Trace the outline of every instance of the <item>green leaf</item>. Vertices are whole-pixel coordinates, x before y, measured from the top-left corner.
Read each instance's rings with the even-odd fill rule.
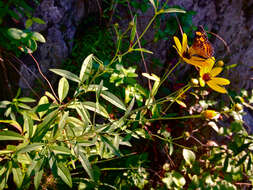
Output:
[[[82,66],[80,71],[79,78],[82,83],[89,78],[89,74],[91,73],[92,66],[93,54],[89,54],[91,55],[87,56],[83,62]]]
[[[121,155],[121,154],[118,149],[114,146],[112,142],[104,136],[103,135],[99,136],[101,137],[101,141],[105,143],[110,150],[116,155],[120,157]]]
[[[76,110],[77,112],[80,116],[83,122],[84,121],[88,121],[86,122],[91,123],[90,118],[89,111],[88,113],[87,109],[84,108],[83,104],[80,103],[80,105],[76,107]]]
[[[43,43],[47,42],[46,41],[43,35],[38,32],[33,32],[32,35],[32,39],[34,39],[36,41]]]
[[[11,150],[0,150],[0,155],[5,154],[13,153],[15,151]]]
[[[71,153],[70,149],[64,146],[51,146],[50,148],[52,149],[55,154],[63,154],[70,155]]]
[[[101,80],[98,90],[96,92],[96,102],[99,102],[99,98],[102,91],[103,84],[103,80]]]
[[[38,125],[36,132],[33,137],[32,141],[34,142],[39,141],[43,138],[50,127],[51,122],[53,122],[56,118],[59,110],[57,109],[53,111],[45,117],[42,123]]]
[[[82,165],[85,170],[91,179],[94,180],[94,175],[91,165],[89,161],[86,157],[82,152],[78,152],[79,155],[78,158]]]
[[[50,104],[48,99],[47,96],[42,96],[39,101],[38,106],[36,110],[36,112],[38,112],[40,118],[42,118],[45,114],[46,112],[49,108],[51,104]]]
[[[69,84],[66,78],[64,77],[62,77],[59,82],[58,91],[58,95],[61,103],[63,100],[64,100],[68,93],[69,89]]]
[[[89,85],[86,89],[85,87],[86,92],[93,91],[97,91],[99,87],[99,85]],[[102,89],[102,91],[105,91],[109,89],[103,86]],[[80,88],[83,89],[83,88],[84,87]]]
[[[18,124],[20,123],[15,122],[17,121],[11,120],[0,120],[0,123],[6,123],[14,127],[21,133],[22,133],[22,127]]]
[[[24,176],[22,174],[21,168],[17,167],[14,167],[12,168],[13,180],[17,186],[17,188],[20,188],[22,184]]]
[[[187,149],[183,149],[183,156],[185,160],[188,165],[193,165],[191,164],[195,161],[196,157],[194,153],[195,152],[191,152],[193,151]]]
[[[31,19],[27,19],[25,23],[25,28],[27,29],[31,27],[33,23],[33,20]]]
[[[130,43],[133,43],[134,40],[136,35],[136,17],[137,19],[136,15],[135,15],[132,21],[133,25],[130,36]]]
[[[100,105],[97,106],[96,103],[88,101],[84,102],[82,104],[84,107],[85,108],[89,110],[97,113],[101,115],[106,118],[110,118],[108,113],[107,112],[105,108]]]
[[[156,6],[154,0],[149,0],[152,5],[156,11]]]
[[[30,110],[31,108],[31,107],[27,105],[22,103],[18,103],[17,106],[24,109]]]
[[[29,139],[31,136],[32,138],[33,132],[33,123],[34,125],[32,118],[25,113],[23,114],[24,122],[24,129],[28,134]]]
[[[71,188],[72,188],[72,180],[71,175],[69,169],[65,167],[63,163],[59,162],[57,162],[57,171],[58,177],[59,175],[61,179]]]
[[[0,131],[0,141],[7,140],[24,140],[24,137],[19,134],[15,132],[11,131],[7,130],[9,131]]]
[[[35,150],[40,151],[45,144],[43,143],[32,143],[34,144],[30,144],[28,145],[23,148],[22,148],[17,152],[19,153],[23,153],[30,152]]]
[[[161,13],[185,13],[187,12],[181,9],[175,8],[169,8],[161,11],[163,12]]]
[[[22,97],[18,99],[18,101],[26,103],[29,103],[36,102],[36,100],[28,97]]]
[[[172,175],[173,179],[172,177],[174,183],[179,187],[181,187],[181,188],[185,185],[186,181],[184,177],[179,173],[174,171]]]
[[[142,73],[143,76],[151,80],[155,81],[160,82],[160,78],[154,74],[152,73],[151,75],[147,73]]]
[[[32,17],[32,20],[37,23],[40,24],[46,24],[45,21],[37,17]]]
[[[77,75],[74,74],[68,71],[60,69],[51,69],[49,70],[59,75],[75,82],[80,83],[80,80]]]
[[[39,189],[39,188],[43,174],[44,173],[43,169],[35,173],[34,180],[34,185],[36,190]]]
[[[132,51],[140,51],[146,53],[152,54],[154,53],[144,48],[138,48],[136,49],[132,49]]]
[[[119,108],[123,110],[126,110],[126,106],[124,104],[118,97],[111,93],[107,91],[103,91],[101,94],[102,99],[103,98],[112,104]]]
[[[23,37],[21,37],[23,33],[23,31],[19,29],[15,28],[9,28],[8,31],[8,35],[13,38],[17,40],[19,40]]]

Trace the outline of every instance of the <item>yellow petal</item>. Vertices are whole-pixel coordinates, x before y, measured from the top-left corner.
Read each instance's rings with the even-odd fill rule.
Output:
[[[227,93],[226,89],[225,88],[218,85],[214,82],[212,81],[214,80],[211,80],[207,82],[207,85],[214,90],[220,93]]]
[[[182,52],[182,48],[181,44],[179,40],[176,36],[174,36],[174,40],[177,48],[179,52]]]
[[[221,67],[217,67],[213,68],[210,72],[211,76],[215,77],[216,76],[221,73],[221,71],[224,69]]]
[[[202,67],[204,64],[204,63],[203,59],[195,57],[191,57],[190,59],[184,58],[184,61],[189,64],[191,64],[198,67]]]
[[[175,45],[172,46],[176,49],[176,50],[180,57],[182,57],[182,54],[181,53]]]
[[[204,87],[205,86],[205,82],[200,76],[199,79],[199,83],[201,87]]]
[[[187,36],[184,32],[183,34],[182,45],[182,51],[186,51],[187,49],[188,44],[187,43]]]
[[[213,79],[212,77],[212,81],[216,83],[218,85],[229,85],[230,83],[231,82],[227,79],[218,77],[214,77]]]

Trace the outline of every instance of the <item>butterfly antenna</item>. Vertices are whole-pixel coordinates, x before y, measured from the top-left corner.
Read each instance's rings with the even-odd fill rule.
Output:
[[[228,53],[230,53],[230,49],[227,43],[222,37],[215,33],[209,31],[205,31],[208,33],[214,36],[223,42],[223,43],[226,48]]]

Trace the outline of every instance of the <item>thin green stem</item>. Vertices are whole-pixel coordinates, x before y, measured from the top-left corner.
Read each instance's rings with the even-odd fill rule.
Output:
[[[164,113],[166,113],[171,106],[172,106],[174,102],[178,100],[178,98],[179,98],[187,91],[191,88],[191,85],[187,85],[189,86],[182,91],[182,92],[177,95],[177,96],[169,105],[165,110]]]
[[[168,73],[164,76],[160,82],[159,86],[159,88],[162,84],[174,70],[180,63],[181,61],[180,59],[174,66],[174,67],[170,69]]]

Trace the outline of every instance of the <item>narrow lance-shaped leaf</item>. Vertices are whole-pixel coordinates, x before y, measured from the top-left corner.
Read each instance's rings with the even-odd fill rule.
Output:
[[[79,77],[76,75],[68,71],[60,69],[51,69],[49,70],[59,75],[75,82],[79,83],[80,81]]]
[[[60,79],[58,89],[58,95],[61,103],[63,100],[64,100],[68,93],[69,89],[69,84],[66,78],[64,77]]]
[[[136,34],[136,22],[137,24],[136,19],[136,15],[135,15],[132,21],[132,25],[133,24],[130,36],[130,44],[132,45],[133,42],[135,38]]]
[[[19,134],[15,132],[11,131],[7,130],[9,131],[0,131],[0,141],[7,140],[24,140],[24,137]]]
[[[164,10],[163,9],[162,13],[185,13],[187,12],[181,9],[175,8],[169,8]]]
[[[17,152],[19,153],[23,153],[30,152],[35,150],[40,151],[44,145],[44,143],[33,143],[28,145],[23,148],[22,148]]]
[[[34,185],[36,190],[39,189],[39,188],[43,174],[44,173],[43,169],[35,173],[34,180]]]
[[[104,136],[101,135],[100,137],[101,137],[102,142],[104,142],[107,146],[115,155],[120,156],[121,156],[121,154],[118,149],[114,146],[112,142]]]
[[[4,123],[9,124],[14,127],[21,133],[22,133],[22,127],[19,125],[20,124],[13,120],[0,120],[0,123]]]
[[[57,164],[57,171],[58,177],[59,175],[61,179],[71,188],[72,188],[72,180],[71,175],[69,169],[65,167],[63,163],[59,162]]]
[[[105,108],[100,105],[97,106],[96,103],[88,101],[82,103],[83,107],[91,111],[93,111],[107,118],[109,118],[109,114],[107,112]]]
[[[83,82],[88,79],[89,75],[91,71],[92,67],[93,54],[89,54],[91,55],[87,56],[83,62],[80,72],[79,78],[81,82]]]
[[[156,6],[154,0],[149,0],[152,5],[156,11]]]
[[[22,173],[21,168],[17,167],[19,166],[14,167],[13,165],[12,172],[13,176],[13,180],[19,189],[21,186],[23,181],[23,177],[24,177]]]
[[[102,99],[103,98],[115,106],[123,110],[126,110],[126,106],[124,104],[118,97],[111,93],[107,91],[103,91],[101,94]]]
[[[78,158],[86,172],[87,172],[90,178],[94,180],[94,174],[90,163],[88,159],[82,152],[79,152],[79,154]]]
[[[153,54],[153,52],[148,50],[144,48],[138,48],[136,49],[132,49],[132,51],[138,51],[146,53]]]

